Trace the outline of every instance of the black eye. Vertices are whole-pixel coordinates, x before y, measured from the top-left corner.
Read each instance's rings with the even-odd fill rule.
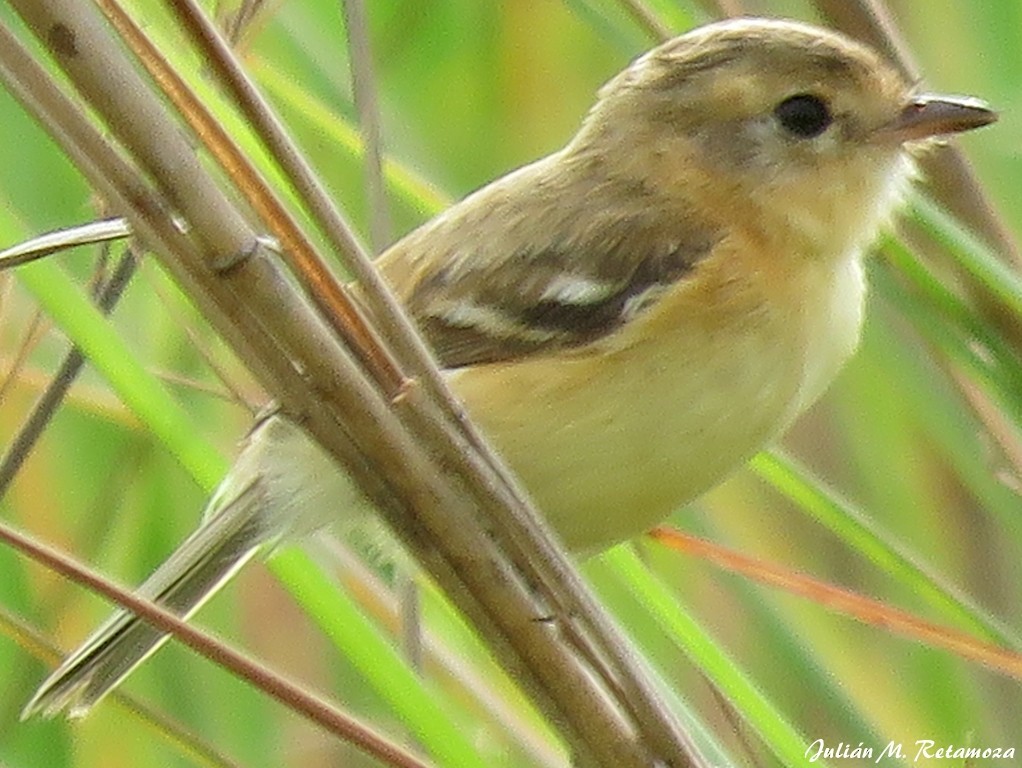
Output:
[[[785,99],[774,109],[774,114],[781,125],[795,137],[809,139],[817,136],[824,132],[831,123],[833,119],[826,103],[821,99],[815,96],[807,94],[801,94]]]

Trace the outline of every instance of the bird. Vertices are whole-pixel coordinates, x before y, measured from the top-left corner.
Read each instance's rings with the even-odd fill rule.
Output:
[[[488,184],[398,241],[378,259],[378,268],[418,327],[467,413],[518,477],[565,546],[583,557],[639,535],[723,480],[779,435],[822,394],[858,345],[866,295],[863,258],[917,176],[915,158],[940,137],[988,125],[997,115],[979,99],[926,95],[873,49],[836,32],[792,21],[745,18],[712,23],[675,38],[642,55],[604,85],[578,131],[562,149]],[[372,511],[355,486],[298,425],[277,413],[260,419],[204,514],[204,522],[138,591],[187,618],[254,554],[344,517],[358,519]],[[168,638],[132,614],[121,610],[63,661],[27,704],[22,716],[83,715]]]

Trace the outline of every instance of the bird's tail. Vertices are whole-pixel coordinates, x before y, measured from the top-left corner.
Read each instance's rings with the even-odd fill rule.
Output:
[[[276,532],[262,514],[266,504],[262,484],[257,477],[230,499],[218,500],[222,507],[180,546],[137,591],[138,595],[150,599],[184,618],[188,617],[225,584]],[[69,717],[81,717],[132,671],[166,642],[170,636],[130,612],[122,610],[114,615],[60,665],[42,684],[22,711],[22,719],[38,714],[49,718],[66,710]]]

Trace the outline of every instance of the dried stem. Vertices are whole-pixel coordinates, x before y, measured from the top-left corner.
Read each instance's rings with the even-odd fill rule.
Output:
[[[319,216],[322,190],[295,152],[286,162],[298,169],[301,190],[339,252],[348,257],[361,281],[377,335],[360,326],[358,314],[345,313],[346,295],[266,192],[177,78],[167,78],[164,64],[111,1],[101,4],[159,81],[181,105],[213,156],[223,162],[248,199],[284,245],[315,309],[297,295],[248,224],[249,213],[238,209],[192,153],[189,141],[87,3],[68,6],[55,0],[11,0],[137,166],[125,163],[118,153],[95,146],[100,137],[78,109],[43,88],[64,113],[53,132],[114,209],[124,211],[138,235],[155,252],[282,406],[345,466],[418,559],[490,641],[495,653],[525,684],[587,765],[646,766],[656,758],[676,767],[703,764],[690,741],[659,698],[647,674],[551,537],[508,472],[492,455],[455,406],[425,348],[332,206]],[[250,97],[229,52],[199,13],[183,0],[173,5],[217,56],[207,55],[218,71],[229,72],[231,87]],[[256,97],[253,124],[268,137],[277,123]],[[534,619],[546,614],[572,624],[569,633]],[[626,702],[612,699],[617,689],[628,691]],[[169,212],[186,222],[183,230]]]
[[[354,101],[358,114],[359,127],[365,149],[364,153],[366,189],[370,215],[370,239],[374,252],[379,253],[392,238],[385,186],[382,171],[382,138],[365,9],[364,0],[344,0],[343,5],[346,24]]]

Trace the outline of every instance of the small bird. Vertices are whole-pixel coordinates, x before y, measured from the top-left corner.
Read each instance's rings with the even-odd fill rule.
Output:
[[[396,243],[379,259],[379,268],[420,328],[468,413],[515,472],[568,548],[584,556],[640,534],[716,484],[777,436],[822,393],[858,345],[865,292],[862,257],[914,177],[913,155],[937,137],[990,124],[997,116],[978,100],[923,96],[876,52],[839,34],[789,21],[740,19],[704,26],[651,50],[608,83],[568,146],[481,189]],[[278,415],[261,420],[206,512],[205,522],[140,589],[140,593],[188,616],[259,549],[334,521],[366,515],[368,504],[340,469],[293,423]],[[22,713],[82,715],[167,638],[129,613],[119,612],[45,681]]]

